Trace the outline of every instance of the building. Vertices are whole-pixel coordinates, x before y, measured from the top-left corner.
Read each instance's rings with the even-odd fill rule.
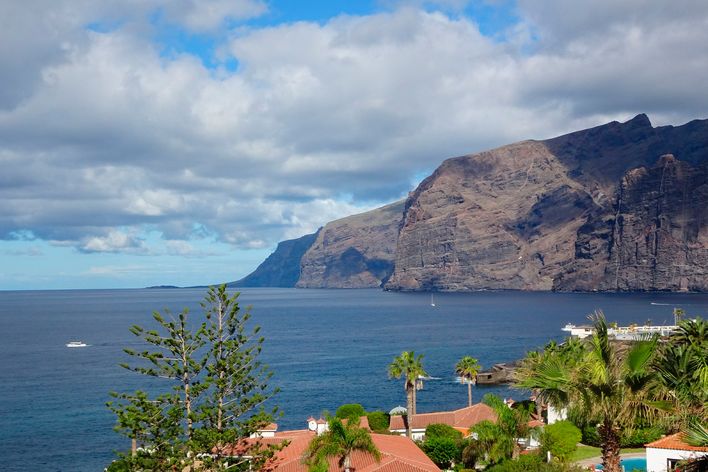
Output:
[[[628,326],[609,326],[607,332],[609,337],[613,339],[627,341],[636,341],[644,339],[656,334],[663,337],[670,335],[678,329],[677,325],[654,326],[646,325],[642,326],[634,325]],[[570,333],[570,336],[582,339],[589,337],[594,333],[594,327],[587,325],[576,326],[569,323],[562,330]]]
[[[468,436],[468,431],[470,427],[484,420],[496,421],[497,416],[492,408],[482,403],[478,403],[469,407],[462,408],[457,410],[444,412],[424,413],[413,415],[411,427],[413,440],[420,440],[424,439],[426,427],[431,424],[446,424],[461,432],[464,436]],[[398,415],[400,416],[391,416],[390,420],[389,429],[392,433],[397,433],[401,435],[406,435],[406,426],[407,417]]]
[[[257,432],[256,436],[239,445],[233,445],[228,453],[236,457],[247,458],[247,450],[257,444],[266,445],[280,445],[287,442],[287,446],[276,453],[274,457],[266,463],[260,472],[307,472],[308,468],[303,461],[304,454],[309,444],[317,435],[325,432],[327,428],[317,427],[323,423],[310,417],[307,422],[309,429],[274,432],[270,435],[273,425],[268,425],[268,431]],[[358,472],[440,472],[440,470],[413,441],[405,437],[372,433],[372,440],[381,453],[381,459],[377,463],[374,457],[369,454],[358,451],[352,454],[352,470]],[[338,465],[336,458],[330,459],[329,471],[344,472]],[[365,416],[360,424],[363,428],[368,428],[368,422],[364,423]]]
[[[647,472],[666,472],[675,470],[675,467],[678,462],[683,460],[704,457],[708,457],[708,447],[692,446],[683,441],[683,433],[676,433],[645,445],[646,450]]]

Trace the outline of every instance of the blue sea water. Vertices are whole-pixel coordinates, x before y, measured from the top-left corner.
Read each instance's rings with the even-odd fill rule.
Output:
[[[436,295],[436,307],[431,307],[429,295],[420,293],[394,293],[372,290],[242,289],[241,305],[253,305],[253,322],[261,326],[266,340],[262,356],[275,372],[271,382],[282,389],[275,399],[284,415],[278,421],[281,429],[303,428],[306,417],[334,410],[342,403],[359,402],[369,409],[387,410],[406,401],[401,381],[386,379],[387,363],[405,349],[425,354],[424,363],[430,375],[441,379],[428,381],[418,396],[418,410],[422,412],[463,407],[467,400],[466,387],[455,382],[453,366],[463,355],[477,356],[483,366],[516,359],[552,339],[561,340],[566,322],[582,323],[593,309],[603,309],[609,319],[623,324],[651,320],[656,324],[671,322],[673,306],[682,306],[689,314],[707,316],[708,294],[578,294],[499,292]],[[151,311],[169,308],[176,313],[185,307],[199,313],[203,289],[138,290],[0,291],[0,346],[2,397],[0,404],[0,448],[3,452],[2,471],[100,471],[114,457],[113,451],[130,447],[127,440],[112,431],[114,416],[105,408],[109,390],[128,391],[144,386],[145,379],[120,368],[118,363],[126,360],[121,350],[137,342],[127,329],[133,324],[152,325]],[[489,392],[521,398],[526,394],[503,387],[477,387],[474,391],[476,401]],[[80,349],[65,348],[69,340],[82,340],[91,346]]]

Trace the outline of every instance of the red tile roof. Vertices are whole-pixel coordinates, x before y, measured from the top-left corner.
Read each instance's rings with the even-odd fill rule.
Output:
[[[646,448],[667,449],[685,450],[690,451],[708,452],[708,447],[693,446],[688,444],[684,441],[684,433],[677,433],[665,437],[645,445]]]
[[[492,408],[482,403],[452,411],[417,414],[413,416],[412,425],[412,429],[425,429],[428,425],[440,423],[449,425],[455,428],[460,428],[466,431],[472,426],[484,420],[496,421],[497,417]],[[389,430],[405,430],[406,427],[402,416],[391,416]]]
[[[381,459],[378,463],[370,454],[357,451],[352,456],[352,468],[359,472],[440,472],[439,468],[412,441],[404,436],[375,434],[371,435],[373,441],[381,453]],[[285,441],[289,441],[288,445],[277,453],[273,459],[267,464],[263,471],[274,472],[307,472],[308,468],[302,461],[303,455],[311,440],[315,437],[315,433],[307,430],[277,432],[275,437],[259,439],[261,445],[280,444]],[[333,457],[330,461],[329,471],[342,471]],[[234,447],[233,452],[237,452],[238,448]]]
[[[361,416],[360,418],[359,427],[363,428],[369,431],[372,431],[369,424],[367,416]],[[342,422],[344,424],[348,423],[348,419],[343,419]]]

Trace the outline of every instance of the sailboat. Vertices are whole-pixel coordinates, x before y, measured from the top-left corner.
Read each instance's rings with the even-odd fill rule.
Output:
[[[435,307],[436,305],[434,299],[434,295],[435,294],[431,293],[431,297],[430,304],[431,307]]]

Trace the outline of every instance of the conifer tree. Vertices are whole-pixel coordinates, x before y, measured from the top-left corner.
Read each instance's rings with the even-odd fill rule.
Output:
[[[188,323],[188,310],[183,310],[176,318],[168,312],[164,315],[154,311],[153,318],[159,328],[147,330],[135,324],[129,330],[149,347],[143,350],[123,349],[138,362],[134,365],[123,363],[122,367],[147,376],[167,380],[171,386],[153,399],[141,389],[133,394],[112,393],[113,400],[107,405],[117,416],[116,430],[133,441],[131,455],[123,455],[117,470],[180,470],[189,465],[192,470],[256,469],[279,448],[262,446],[257,440],[243,441],[272,420],[276,410],[266,411],[263,404],[277,391],[269,389],[267,383],[271,376],[269,369],[258,360],[264,339],[260,336],[258,327],[249,330],[247,324],[251,316],[249,310],[240,311],[237,294],[229,296],[224,285],[210,288],[202,304],[202,319]],[[142,448],[142,454],[137,448],[138,442]],[[230,456],[239,450],[236,458]]]

